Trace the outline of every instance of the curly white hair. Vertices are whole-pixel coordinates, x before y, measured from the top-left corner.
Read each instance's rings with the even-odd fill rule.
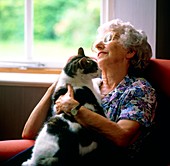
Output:
[[[135,51],[136,53],[134,57],[130,60],[130,66],[129,71],[130,73],[134,73],[135,70],[138,69],[138,71],[143,71],[149,63],[149,61],[152,56],[152,50],[150,45],[147,40],[147,37],[144,31],[140,30],[138,30],[129,22],[124,22],[120,19],[115,19],[101,25],[97,30],[98,33],[97,38],[99,38],[108,32],[114,32],[119,34],[118,42],[124,47],[130,51]]]

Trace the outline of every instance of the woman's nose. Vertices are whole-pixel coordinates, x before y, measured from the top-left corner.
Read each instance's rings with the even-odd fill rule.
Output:
[[[104,43],[102,41],[98,41],[95,45],[95,49],[99,51],[103,50],[105,47]]]

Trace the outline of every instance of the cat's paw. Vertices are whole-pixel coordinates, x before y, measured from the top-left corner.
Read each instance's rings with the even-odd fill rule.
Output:
[[[57,165],[58,161],[58,158],[56,157],[48,157],[46,158],[45,158],[41,160],[39,160],[38,165],[46,166],[50,166]]]
[[[68,131],[69,127],[69,125],[64,118],[60,117],[63,115],[61,114],[59,115],[55,115],[55,116],[50,118],[47,123],[47,129],[49,133],[54,134],[58,134],[63,133]]]
[[[23,166],[35,166],[37,165],[31,162],[33,161],[30,160],[28,160],[24,162],[20,165]]]
[[[48,123],[47,121],[48,126],[57,126],[57,125],[59,122],[61,118],[56,115],[56,116],[51,117],[48,121]]]
[[[95,141],[91,142],[91,144],[87,146],[83,146],[79,145],[79,152],[82,157],[84,155],[91,152],[97,148],[98,146],[97,142],[93,142]]]

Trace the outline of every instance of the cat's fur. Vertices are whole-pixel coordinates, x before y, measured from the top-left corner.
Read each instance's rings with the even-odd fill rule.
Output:
[[[31,159],[28,160],[21,165],[24,166],[35,166],[39,165],[50,166],[54,165],[61,166],[59,165],[65,166],[75,164],[75,162],[78,162],[79,158],[91,152],[98,147],[96,136],[93,132],[86,129],[76,122],[72,116],[67,115],[63,113],[56,116],[55,103],[59,96],[65,94],[67,91],[67,83],[71,84],[74,90],[74,98],[82,105],[104,116],[102,108],[100,105],[100,94],[99,85],[100,81],[93,78],[100,77],[100,70],[99,70],[96,62],[90,58],[84,55],[84,51],[83,48],[79,48],[78,55],[74,56],[66,65],[62,71],[59,78],[56,88],[52,97],[53,99],[52,110],[53,108],[53,116],[47,121],[42,129],[39,134],[36,140]]]

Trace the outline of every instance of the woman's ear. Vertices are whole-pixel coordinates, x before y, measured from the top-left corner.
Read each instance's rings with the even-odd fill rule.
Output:
[[[136,53],[135,51],[128,51],[126,57],[127,59],[131,59]]]

